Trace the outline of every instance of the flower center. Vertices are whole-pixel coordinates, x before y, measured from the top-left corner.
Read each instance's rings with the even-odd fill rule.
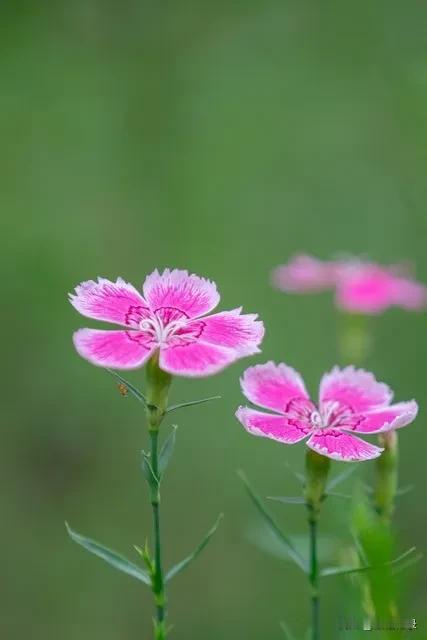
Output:
[[[348,429],[354,427],[360,420],[349,406],[340,403],[336,401],[328,401],[324,403],[318,408],[310,400],[302,399],[292,399],[286,407],[285,414],[289,421],[301,425],[301,423],[307,428],[314,431],[321,429],[327,429],[344,427]]]
[[[155,342],[161,347],[167,346],[169,340],[174,334],[185,326],[185,322],[181,320],[175,320],[168,323],[164,322],[162,318],[155,314],[153,316],[144,319],[140,322],[139,327],[141,331],[150,335],[154,342]]]
[[[185,346],[197,340],[203,331],[205,325],[203,321],[199,320],[190,320],[186,315],[178,309],[171,307],[162,307],[139,320],[139,329],[144,335],[144,340],[154,343],[160,348],[164,348],[174,346]]]

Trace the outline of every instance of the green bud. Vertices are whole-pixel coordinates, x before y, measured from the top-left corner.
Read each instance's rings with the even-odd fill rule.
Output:
[[[330,469],[331,462],[329,458],[320,454],[308,448],[306,456],[306,478],[304,490],[304,496],[308,507],[311,513],[313,520],[317,519],[320,509],[321,504],[325,497],[325,492],[328,474]]]
[[[398,436],[395,430],[379,435],[380,446],[384,447],[384,452],[376,460],[375,470],[376,474],[374,493],[374,502],[376,510],[380,517],[385,522],[389,522],[394,510],[394,504],[398,482]]]
[[[169,390],[172,380],[172,376],[168,373],[162,370],[159,366],[159,356],[158,352],[151,357],[146,366],[147,392],[147,413],[149,424],[149,429],[153,431],[158,429],[167,409],[168,395]]]

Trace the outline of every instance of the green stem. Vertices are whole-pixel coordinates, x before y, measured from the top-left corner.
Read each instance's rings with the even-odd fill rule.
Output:
[[[152,507],[153,521],[154,553],[154,560],[153,591],[155,599],[156,609],[156,618],[157,622],[156,629],[156,640],[163,640],[165,632],[164,626],[166,617],[166,598],[162,562],[161,538],[160,525],[160,493],[158,485],[153,485],[150,498]],[[154,475],[157,479],[159,472],[158,465],[158,430],[150,430],[151,444],[151,462]]]
[[[319,598],[319,572],[317,548],[317,527],[321,506],[325,498],[326,485],[331,463],[329,458],[321,455],[308,448],[306,455],[306,479],[304,493],[308,514],[310,546],[310,556],[309,577],[311,593],[311,640],[320,640],[320,621]]]
[[[167,617],[165,584],[163,570],[162,559],[160,515],[160,478],[158,443],[160,425],[167,410],[168,392],[172,380],[171,376],[159,368],[157,354],[151,358],[146,367],[147,381],[147,415],[151,444],[151,450],[150,461],[153,477],[150,483],[150,500],[152,507],[154,553],[152,573],[152,590],[154,595],[156,611],[155,630],[155,640],[164,640],[167,634],[166,621]]]
[[[372,346],[372,332],[368,317],[361,314],[341,313],[339,318],[340,322],[340,326],[338,334],[338,345],[341,364],[346,365],[352,364],[359,366],[363,364],[371,352]]]
[[[319,575],[318,568],[317,545],[317,519],[311,512],[309,518],[310,540],[310,572],[309,576],[311,588],[311,636],[312,640],[319,640],[320,636],[319,613],[319,590],[318,579]]]

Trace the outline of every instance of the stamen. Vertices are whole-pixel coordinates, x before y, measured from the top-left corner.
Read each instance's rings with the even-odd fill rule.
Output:
[[[314,410],[310,415],[310,421],[311,425],[315,428],[322,428],[324,425],[321,414],[316,410]]]
[[[152,317],[143,319],[139,326],[140,330],[150,334],[151,338],[161,347],[167,346],[168,341],[177,331],[185,326],[185,322],[178,320],[173,321],[167,324],[164,324],[162,319],[157,315],[153,315]]]

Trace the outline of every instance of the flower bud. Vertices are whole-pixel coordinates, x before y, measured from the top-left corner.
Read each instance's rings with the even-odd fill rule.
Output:
[[[147,392],[147,410],[150,430],[157,430],[161,422],[166,411],[167,405],[169,388],[172,381],[172,376],[168,373],[159,368],[158,353],[151,357],[146,366]]]
[[[321,504],[325,496],[325,492],[327,479],[330,468],[331,462],[329,458],[320,454],[308,448],[306,456],[306,481],[304,489],[304,496],[312,517],[315,521],[317,519]]]
[[[393,514],[394,508],[394,501],[397,489],[398,477],[398,436],[395,430],[393,430],[379,435],[380,446],[384,447],[384,451],[380,457],[376,459],[376,473],[374,493],[374,501],[376,510],[383,521],[388,522]]]

